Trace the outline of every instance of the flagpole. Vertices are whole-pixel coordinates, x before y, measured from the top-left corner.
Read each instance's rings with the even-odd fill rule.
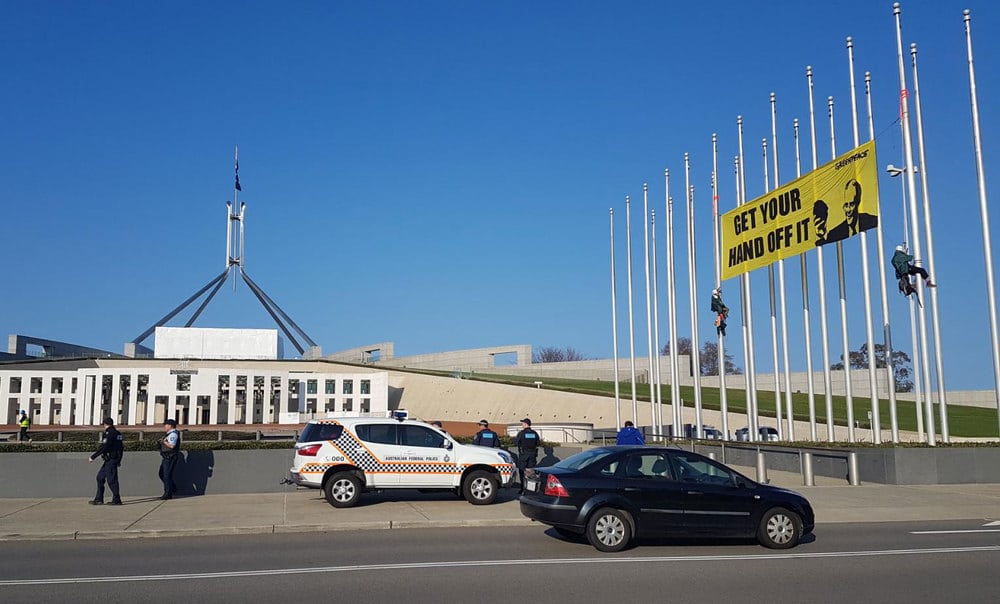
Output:
[[[910,46],[914,84],[914,96],[917,136],[917,143],[920,171],[926,244],[926,260],[929,273],[933,279],[937,280],[934,258],[935,258],[933,241],[926,158],[925,157],[921,107],[918,78],[917,61],[917,45],[912,42]],[[935,356],[935,368],[936,372],[941,435],[943,443],[950,443],[947,410],[947,396],[944,381],[943,352],[941,341],[937,289],[930,287],[930,300]]]
[[[808,276],[808,268],[805,252],[799,256],[800,262],[801,284],[803,310],[805,353],[807,370],[807,388],[810,434],[810,440],[814,442],[818,441],[817,432],[813,362],[812,357],[811,329],[809,299]],[[796,117],[793,121],[796,165],[796,178],[801,177],[801,161],[799,131],[799,121]]]
[[[898,68],[899,72],[901,119],[905,157],[908,169],[906,173],[909,202],[909,210],[913,232],[913,254],[916,266],[923,262],[922,247],[919,235],[919,224],[912,144],[909,122],[908,95],[906,84],[902,45],[901,20],[900,4],[896,2],[892,5],[896,23]],[[921,304],[917,310],[920,344],[924,357],[921,366],[923,373],[923,380],[929,393],[931,386],[930,368],[929,363],[930,355],[924,309]],[[930,396],[925,396],[925,404],[927,441],[930,446],[936,446],[933,409],[933,402]],[[923,280],[918,278],[915,283],[918,299],[924,299],[925,287]]]
[[[744,273],[742,282],[745,298],[744,303],[747,346],[747,370],[750,387],[750,397],[747,401],[748,425],[750,442],[759,440],[758,421],[759,417],[757,399],[755,352],[753,334],[752,300],[751,291],[750,273]],[[739,203],[740,207],[746,203],[746,185],[743,136],[742,116],[737,116],[739,156],[739,174],[738,185],[740,190]]]
[[[787,432],[789,441],[794,441],[794,417],[793,400],[791,388],[791,375],[788,345],[788,330],[784,259],[778,259],[779,301],[781,321],[782,345],[782,358],[784,366],[784,375],[786,414],[788,426]],[[773,180],[774,184],[773,189],[777,189],[780,185],[779,170],[779,163],[777,139],[776,102],[776,93],[770,92],[772,139],[772,148],[774,175]]]
[[[670,347],[671,379],[672,433],[674,439],[678,434],[678,417],[682,404],[679,387],[680,377],[679,362],[677,350],[677,316],[676,309],[677,301],[674,256],[675,250],[674,243],[675,239],[673,213],[673,200],[669,193],[669,169],[664,169],[665,183],[665,199],[667,214],[667,220],[666,231],[668,240],[666,254],[668,276],[667,291],[669,296],[668,303],[668,316]]]
[[[741,327],[744,362],[749,368],[751,355],[750,353],[747,311],[746,280],[750,274],[744,273],[739,276],[741,309]],[[748,420],[748,427],[752,408],[753,392],[751,380],[751,374],[748,368],[744,373],[745,401]],[[742,204],[742,190],[740,184],[741,167],[740,156],[734,156],[735,194],[737,208]],[[752,438],[753,434],[748,434],[748,438]]]
[[[617,322],[616,281],[615,245],[614,218],[614,211],[612,207],[609,209],[610,221],[610,248],[611,280],[611,294],[612,328],[614,368],[614,384],[616,419],[616,430],[622,426],[621,419],[621,404],[618,347]]]
[[[782,417],[782,402],[780,384],[780,372],[778,348],[777,315],[773,262],[768,267],[769,303],[774,387],[775,401],[775,415],[779,440],[783,440]],[[768,166],[767,139],[763,137],[762,142],[764,193],[770,192],[770,182]]]
[[[869,253],[868,248],[867,231],[862,230],[860,234],[860,240],[862,267],[863,293],[865,308],[865,322],[868,357],[868,368],[870,395],[871,413],[870,427],[874,444],[882,443],[879,398],[877,388],[876,357],[871,298]],[[853,42],[852,37],[848,36],[846,42],[848,53],[851,98],[853,142],[856,149],[860,144],[859,122],[856,93],[854,63]],[[877,224],[882,223],[880,218]]]
[[[628,308],[629,330],[631,397],[633,411],[633,420],[638,423],[636,384],[635,349],[634,336],[633,299],[632,260],[631,223],[630,196],[626,196],[626,219],[627,253],[628,268],[627,272],[628,292]]]
[[[984,244],[990,322],[994,377],[998,416],[998,423],[1000,423],[1000,334],[998,334],[998,325],[996,307],[996,297],[993,268],[988,210],[982,154],[979,116],[971,35],[971,13],[967,8],[963,13],[967,46],[967,54],[970,88],[970,94],[973,129],[973,138],[977,177],[977,184]]]
[[[694,208],[694,187],[690,183],[690,166],[689,153],[684,153],[685,167],[685,180],[687,196],[687,222],[689,277],[689,290],[692,342],[692,359],[694,383],[695,433],[696,437],[701,439],[703,430],[700,354],[700,340],[698,332],[697,288],[695,233]]]
[[[712,182],[713,214],[713,229],[715,272],[715,287],[721,291],[721,262],[719,206],[718,171],[718,156],[717,133],[712,133],[713,161]],[[722,417],[722,431],[725,440],[728,440],[728,419],[727,376],[725,364],[725,338],[717,328],[717,352],[719,359],[719,365],[718,369],[720,389],[720,409]]]
[[[647,344],[648,375],[647,382],[649,387],[651,414],[655,414],[655,403],[653,392],[654,379],[653,354],[652,321],[651,293],[649,249],[649,228],[648,183],[643,183],[644,264],[645,280],[646,310]],[[651,419],[651,431],[655,426],[655,415]]]
[[[829,348],[826,293],[824,267],[824,255],[822,246],[816,246],[817,255],[820,314],[824,385],[824,392],[826,411],[827,439],[832,443],[835,439],[832,394],[832,383],[829,354]],[[814,105],[812,67],[807,65],[806,72],[808,90],[811,139],[812,169],[817,169],[818,163]]]
[[[237,212],[239,207],[238,194],[241,190],[238,173],[239,166],[238,161],[238,145],[234,145],[234,172],[235,176],[234,183],[234,200],[232,210]],[[235,253],[240,242],[232,241],[232,220],[235,215],[231,213],[229,227],[230,234],[227,238],[230,246],[227,252],[229,256],[227,263],[239,257],[239,253]],[[233,274],[233,290],[236,291],[238,281],[236,271]]]
[[[662,436],[662,390],[660,352],[658,311],[658,278],[657,263],[656,230],[655,209],[651,209],[651,256],[653,280],[653,313],[654,335],[655,379],[656,384],[655,397],[651,397],[651,403],[655,404],[652,415],[655,428],[654,433]]]
[[[898,416],[896,390],[895,372],[888,300],[888,284],[886,272],[886,265],[885,248],[883,236],[883,221],[881,217],[876,227],[876,243],[878,251],[879,280],[883,327],[884,347],[885,362],[887,371],[891,437],[893,443],[899,443]],[[865,71],[865,88],[868,122],[869,140],[873,141],[875,137],[871,89],[871,72]]]

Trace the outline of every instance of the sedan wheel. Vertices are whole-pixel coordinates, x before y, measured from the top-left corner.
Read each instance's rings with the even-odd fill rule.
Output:
[[[764,514],[758,529],[758,541],[766,547],[774,549],[786,549],[796,546],[802,534],[802,524],[798,515],[784,508],[773,508]]]
[[[605,552],[615,552],[622,551],[630,545],[633,535],[631,520],[627,512],[612,508],[600,508],[590,519],[587,526],[587,539],[597,550]]]

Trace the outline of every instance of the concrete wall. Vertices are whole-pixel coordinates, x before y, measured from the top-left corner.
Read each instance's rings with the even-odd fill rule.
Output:
[[[175,469],[175,481],[179,488],[178,496],[194,496],[208,494],[262,493],[292,490],[294,486],[279,484],[287,476],[294,455],[290,449],[264,450],[187,451],[182,453],[184,459]],[[96,490],[96,476],[101,462],[88,463],[89,453],[0,453],[0,498],[93,497]],[[119,474],[122,496],[126,498],[158,496],[163,493],[158,471],[161,459],[159,452],[126,452]],[[546,448],[539,456],[539,465],[550,465],[583,449],[579,447]],[[106,492],[105,499],[110,501],[110,493]]]

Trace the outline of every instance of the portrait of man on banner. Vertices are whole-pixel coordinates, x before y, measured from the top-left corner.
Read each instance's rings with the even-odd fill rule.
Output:
[[[876,228],[878,224],[878,215],[862,213],[862,187],[858,180],[853,178],[845,184],[844,193],[843,209],[845,216],[845,220],[830,230],[824,242],[825,243],[840,241],[865,230]]]

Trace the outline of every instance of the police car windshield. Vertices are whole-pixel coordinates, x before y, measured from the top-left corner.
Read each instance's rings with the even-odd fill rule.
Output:
[[[554,467],[563,468],[573,470],[579,470],[586,467],[599,460],[611,454],[611,451],[600,449],[592,449],[571,456],[554,464]]]
[[[343,426],[339,424],[316,423],[316,424],[311,423],[306,425],[298,440],[299,443],[332,440],[339,438],[343,431]]]

